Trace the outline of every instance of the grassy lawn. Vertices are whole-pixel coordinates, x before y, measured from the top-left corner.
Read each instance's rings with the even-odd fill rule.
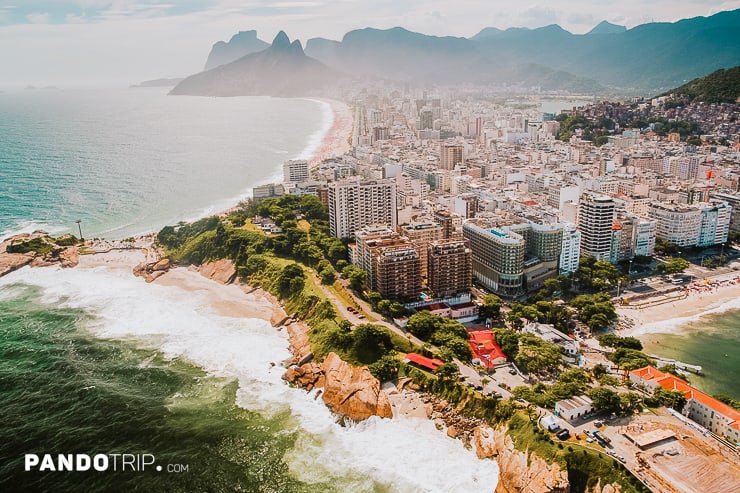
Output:
[[[265,233],[256,225],[250,220],[247,220],[244,224],[240,229],[257,232],[263,234]]]
[[[303,219],[302,219],[297,222],[297,224],[298,228],[304,231],[308,232],[310,228],[310,224],[307,220]]]

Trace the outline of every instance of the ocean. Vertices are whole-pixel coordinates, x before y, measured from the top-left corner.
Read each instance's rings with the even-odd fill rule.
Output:
[[[359,424],[341,425],[316,396],[286,385],[279,362],[289,357],[287,337],[262,320],[226,317],[214,311],[209,301],[175,286],[147,284],[129,272],[105,267],[21,269],[0,279],[0,456],[0,491],[424,492],[493,491],[499,475],[496,462],[478,460],[474,451],[436,431],[431,420],[371,418]],[[0,94],[0,229],[6,233],[41,227],[53,232],[73,231],[79,218],[85,235],[119,239],[224,208],[244,196],[252,185],[279,177],[283,160],[309,155],[332,121],[325,105],[316,101],[261,98],[202,98],[168,97],[160,90],[104,90],[83,92],[39,91]],[[99,454],[135,461],[127,470],[74,472],[24,471],[25,454],[76,454],[93,458]]]
[[[686,377],[689,383],[705,393],[712,395],[722,393],[740,401],[740,387],[737,380],[737,372],[740,367],[740,311],[737,306],[737,299],[727,304],[726,310],[680,320],[667,321],[649,325],[644,329],[639,329],[638,337],[642,340],[645,352],[703,367],[700,375],[689,373]]]

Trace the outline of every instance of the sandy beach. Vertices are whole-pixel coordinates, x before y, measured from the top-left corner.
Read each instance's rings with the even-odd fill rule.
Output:
[[[332,125],[324,137],[321,143],[310,158],[308,160],[311,167],[318,165],[322,160],[342,155],[350,149],[350,145],[349,140],[351,136],[353,124],[353,114],[351,108],[346,104],[339,101],[328,99],[321,99],[321,101],[330,105],[333,115],[333,120]]]
[[[620,335],[632,335],[638,337],[644,334],[659,332],[666,333],[678,333],[690,322],[695,321],[705,316],[733,309],[740,309],[740,284],[729,284],[727,285],[710,288],[705,291],[690,289],[685,293],[672,293],[670,297],[666,297],[665,302],[642,308],[626,306],[617,306],[617,312],[622,319],[632,319],[634,325],[630,328],[621,330]]]

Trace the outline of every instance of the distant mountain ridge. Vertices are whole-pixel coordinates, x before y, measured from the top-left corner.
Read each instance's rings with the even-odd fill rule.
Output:
[[[169,94],[178,95],[233,96],[256,95],[265,95],[291,97],[320,94],[322,88],[339,77],[337,73],[322,63],[305,55],[300,43],[297,39],[291,43],[287,35],[281,30],[270,46],[264,50],[246,55],[234,61],[188,77],[178,84]]]
[[[371,78],[420,83],[498,85],[528,87],[596,94],[617,90],[641,95],[658,93],[719,69],[740,66],[740,9],[718,13],[708,17],[697,17],[672,23],[649,23],[630,29],[603,21],[586,34],[574,35],[555,24],[535,29],[521,28],[500,29],[488,27],[471,37],[431,36],[396,27],[389,29],[364,28],[347,32],[341,41],[318,38],[308,39],[304,56],[313,62],[301,62],[299,73],[312,72],[307,67],[314,62],[323,64],[324,70],[351,75],[356,78]],[[331,77],[321,77],[315,72],[307,81],[312,91],[318,86],[332,83]],[[261,74],[253,72],[244,75],[247,92],[254,89]],[[224,91],[230,94],[236,90],[235,70],[231,67],[228,86]],[[255,31],[248,31],[250,39],[258,41]],[[278,83],[274,90],[286,90],[285,86]],[[264,75],[269,78],[274,71],[267,70]],[[236,43],[232,56],[239,54]],[[221,66],[230,68],[236,61]],[[260,63],[267,64],[268,54]],[[213,84],[211,91],[219,92]],[[201,80],[207,77],[196,74]]]
[[[218,66],[230,63],[248,54],[258,52],[268,48],[270,44],[257,38],[257,33],[254,29],[247,31],[241,31],[234,35],[228,42],[220,41],[214,44],[208,56],[204,70],[209,70]]]
[[[670,94],[685,95],[692,101],[710,103],[731,103],[740,102],[740,65],[730,69],[721,69],[710,74],[704,77],[693,80],[681,86],[666,92],[664,95]]]

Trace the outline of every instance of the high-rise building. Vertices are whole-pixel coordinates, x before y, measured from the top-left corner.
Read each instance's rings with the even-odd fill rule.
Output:
[[[670,242],[679,247],[695,246],[698,242],[702,219],[702,213],[698,207],[672,203],[652,202],[649,206],[648,214],[650,219],[656,221],[656,235],[662,239]]]
[[[422,290],[421,268],[419,253],[413,245],[408,243],[391,246],[380,246],[373,256],[373,263],[374,289],[386,298],[395,299],[417,299]]]
[[[455,166],[463,164],[463,145],[455,143],[445,143],[441,145],[440,154],[440,161],[439,168],[449,170],[453,170]]]
[[[566,223],[564,227],[561,252],[560,256],[559,269],[561,273],[568,274],[574,272],[578,269],[579,264],[581,241],[581,232],[576,228],[575,224],[570,223]]]
[[[444,231],[441,224],[431,221],[418,221],[399,226],[399,232],[409,240],[419,250],[421,261],[421,275],[423,279],[427,279],[428,275],[427,262],[427,246],[429,242],[439,240],[444,238]]]
[[[309,177],[309,172],[308,161],[304,160],[288,160],[283,165],[283,170],[284,182],[289,182],[296,183],[308,181]]]
[[[370,224],[385,224],[395,229],[397,225],[396,190],[395,180],[365,180],[354,179],[334,182],[329,185],[328,193],[330,230],[333,235],[339,238],[348,238],[354,236],[355,232]]]
[[[369,287],[373,289],[374,276],[372,271],[373,265],[372,261],[374,250],[381,245],[391,245],[396,244],[402,241],[399,237],[398,233],[386,225],[380,224],[371,224],[363,227],[362,229],[355,232],[355,241],[354,246],[350,245],[350,259],[352,263],[363,270],[368,274],[367,281]]]
[[[611,251],[612,228],[615,212],[615,201],[610,197],[592,193],[583,193],[579,205],[578,228],[581,232],[581,256],[592,256],[598,260],[609,260]]]
[[[731,214],[732,208],[729,204],[725,202],[716,201],[711,203],[703,203],[700,205],[701,215],[701,222],[698,241],[696,245],[700,247],[714,245],[724,243],[727,241],[730,229]]]
[[[461,231],[463,219],[459,214],[456,214],[444,209],[440,209],[433,213],[434,221],[442,225],[443,231],[443,238],[458,238],[462,236]]]
[[[463,236],[470,241],[470,245],[472,252],[473,273],[476,279],[487,288],[500,295],[510,297],[521,295],[524,291],[523,283],[524,261],[526,249],[526,242],[523,236],[513,231],[506,231],[500,228],[488,228],[480,226],[471,221],[466,221],[463,225]]]
[[[472,251],[469,247],[469,241],[462,239],[435,240],[428,244],[427,250],[428,272],[428,286],[436,297],[443,297],[469,291],[472,283]]]

